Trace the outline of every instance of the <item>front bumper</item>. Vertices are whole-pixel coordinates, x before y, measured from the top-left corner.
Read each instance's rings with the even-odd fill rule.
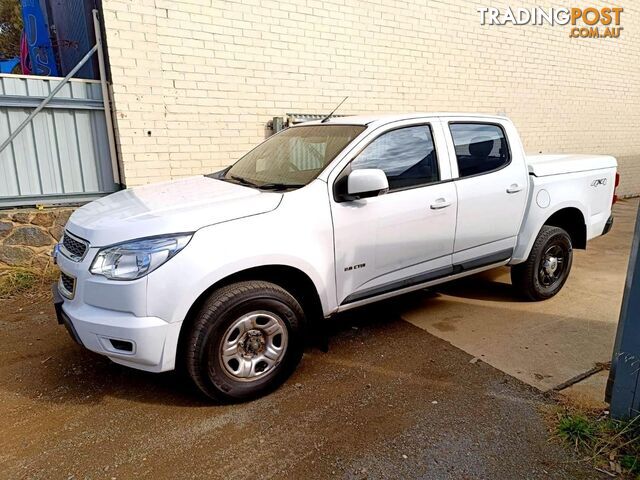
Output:
[[[176,348],[181,322],[168,323],[158,317],[138,317],[133,314],[100,308],[86,304],[66,301],[59,294],[57,282],[53,287],[54,303],[58,323],[63,324],[76,342],[90,350],[106,356],[116,363],[147,371],[158,372],[175,369]]]

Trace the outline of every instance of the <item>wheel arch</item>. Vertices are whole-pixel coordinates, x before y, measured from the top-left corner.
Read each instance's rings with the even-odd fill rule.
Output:
[[[527,260],[535,241],[543,226],[548,225],[563,228],[569,233],[574,248],[585,250],[588,238],[588,231],[586,223],[588,216],[588,210],[584,204],[574,201],[569,201],[558,204],[554,209],[542,209],[532,205],[523,223],[510,264],[515,265]]]
[[[241,281],[252,280],[260,280],[273,283],[283,288],[294,296],[301,305],[308,323],[312,327],[324,318],[322,303],[317,288],[310,276],[298,268],[288,265],[272,264],[253,267],[238,271],[218,280],[203,291],[196,299],[188,310],[180,329],[177,352],[177,363],[182,358],[190,327],[202,305],[212,292],[224,286]]]
[[[566,207],[560,209],[555,212],[545,221],[543,225],[554,226],[564,229],[570,236],[573,247],[579,249],[586,249],[587,243],[587,227],[584,215],[582,211],[575,207]]]

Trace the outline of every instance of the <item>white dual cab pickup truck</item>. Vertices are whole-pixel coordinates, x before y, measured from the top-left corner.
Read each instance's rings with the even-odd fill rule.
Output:
[[[392,116],[330,118],[289,128],[267,139],[226,170],[213,174],[128,189],[87,204],[75,211],[55,252],[62,277],[54,289],[57,316],[78,343],[123,365],[154,372],[168,371],[182,365],[202,392],[216,401],[238,401],[258,397],[284,382],[302,357],[306,331],[335,313],[503,265],[510,265],[515,289],[531,300],[549,299],[561,289],[571,270],[573,248],[585,249],[588,240],[608,232],[612,224],[611,210],[617,183],[616,160],[609,156],[581,155],[526,156],[515,126],[504,117],[469,114],[411,114]]]

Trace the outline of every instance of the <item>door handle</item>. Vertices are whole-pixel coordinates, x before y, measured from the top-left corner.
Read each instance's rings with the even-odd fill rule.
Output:
[[[442,209],[448,207],[453,203],[445,200],[447,199],[443,198],[438,198],[435,202],[430,205],[430,208],[433,210]]]
[[[510,185],[506,190],[507,193],[511,194],[519,192],[523,190],[523,187],[518,184],[514,183],[515,184]]]

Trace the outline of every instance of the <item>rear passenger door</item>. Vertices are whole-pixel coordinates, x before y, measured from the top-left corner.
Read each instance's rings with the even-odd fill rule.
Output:
[[[514,127],[509,123],[492,123],[461,119],[444,123],[447,135],[454,173],[458,202],[457,224],[454,247],[453,264],[469,268],[498,262],[510,258],[517,238],[526,205],[528,177],[524,156],[520,149],[511,151],[507,130]]]

